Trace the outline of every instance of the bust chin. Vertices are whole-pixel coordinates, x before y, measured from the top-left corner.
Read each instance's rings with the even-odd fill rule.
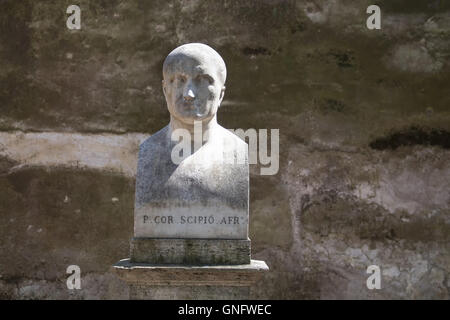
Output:
[[[224,95],[225,87],[226,69],[222,58],[211,48],[202,44],[189,44],[177,48],[169,54],[164,63],[163,72],[163,89],[169,111],[171,115],[169,124],[143,142],[139,150],[136,184],[135,219],[135,237],[172,238],[248,239],[248,203],[249,187],[248,156],[247,144],[235,135],[217,123],[216,114]],[[181,130],[193,139],[188,142],[198,146],[189,154],[185,155],[181,162],[173,161],[172,152],[179,142],[177,135]],[[196,139],[195,124],[197,120],[201,125],[200,141]]]

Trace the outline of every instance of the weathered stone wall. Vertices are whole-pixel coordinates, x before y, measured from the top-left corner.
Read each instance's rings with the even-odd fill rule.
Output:
[[[450,71],[450,2],[439,0],[376,0],[382,11],[382,30],[366,29],[368,0],[255,1],[243,0],[212,1],[26,0],[2,0],[0,14],[0,298],[127,298],[127,288],[109,272],[110,265],[128,256],[133,224],[134,179],[138,142],[167,124],[168,118],[160,83],[163,58],[175,47],[186,42],[203,42],[219,50],[228,66],[227,92],[217,119],[225,128],[280,128],[280,170],[276,176],[260,176],[257,166],[251,168],[250,232],[254,258],[265,260],[272,270],[253,290],[254,298],[365,298],[420,298],[449,299],[450,277]],[[80,265],[82,273],[82,290],[69,291],[65,285],[67,265]],[[82,30],[67,30],[65,10],[71,4],[78,4],[82,11]],[[366,268],[374,263],[382,269],[382,290],[368,290]]]

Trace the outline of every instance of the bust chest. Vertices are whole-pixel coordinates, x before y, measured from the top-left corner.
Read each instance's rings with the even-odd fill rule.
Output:
[[[139,237],[186,238],[211,238],[234,239],[247,239],[248,233],[248,205],[249,183],[248,164],[246,160],[246,149],[231,147],[226,143],[206,144],[193,154],[187,157],[179,164],[173,163],[171,155],[172,146],[167,146],[166,140],[158,141],[155,136],[154,140],[145,141],[142,146],[139,154],[136,184],[135,219],[135,236]],[[245,154],[244,161],[233,161],[237,151]]]
[[[137,206],[146,203],[163,204],[167,202],[173,205],[206,204],[210,203],[226,205],[233,207],[237,205],[245,206],[239,199],[242,198],[248,188],[248,165],[244,163],[233,163],[226,151],[213,146],[205,146],[176,166],[168,153],[155,154],[143,159],[139,159],[138,170],[138,176],[136,186],[137,200]]]

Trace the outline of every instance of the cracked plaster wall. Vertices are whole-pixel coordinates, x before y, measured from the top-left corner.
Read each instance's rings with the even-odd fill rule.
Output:
[[[139,141],[166,125],[168,118],[161,89],[161,65],[169,50],[185,42],[204,42],[220,51],[228,67],[227,91],[217,119],[225,128],[280,128],[280,170],[276,176],[260,176],[258,167],[251,167],[250,233],[254,258],[266,260],[272,271],[252,290],[254,298],[363,299],[449,299],[450,276],[450,155],[449,151],[450,105],[448,90],[450,83],[450,4],[445,1],[377,0],[382,12],[382,30],[366,29],[366,9],[373,1],[360,0],[236,1],[74,1],[82,8],[82,30],[70,32],[65,26],[65,10],[73,1],[4,0],[0,18],[0,298],[110,299],[127,297],[127,288],[109,273],[109,266],[127,255],[132,232],[135,164]],[[67,291],[65,270],[70,263],[82,267],[82,291]],[[368,290],[366,268],[375,263],[382,271],[382,290]]]

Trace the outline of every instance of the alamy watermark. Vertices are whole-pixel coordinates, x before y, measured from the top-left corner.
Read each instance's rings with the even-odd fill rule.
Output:
[[[381,270],[379,266],[375,265],[371,265],[367,267],[366,273],[371,274],[368,278],[366,282],[366,285],[369,290],[377,289],[381,289]]]
[[[366,12],[367,14],[371,14],[368,18],[366,22],[366,25],[369,30],[377,29],[381,29],[381,10],[379,6],[375,5],[371,5],[367,8]]]
[[[68,14],[72,14],[67,18],[66,23],[66,25],[68,29],[73,30],[80,30],[81,28],[81,10],[79,6],[77,5],[71,5],[67,8],[66,13]]]
[[[69,265],[66,270],[66,273],[71,275],[67,278],[66,284],[68,289],[71,290],[77,289],[77,290],[81,289],[81,270],[79,266],[77,265]]]
[[[228,146],[230,149],[235,150],[233,156],[227,156],[220,152],[216,153],[214,156],[216,160],[224,164],[245,164],[248,160],[248,164],[261,164],[260,175],[275,175],[279,169],[279,129],[270,129],[270,153],[269,155],[268,129],[255,129],[251,128],[246,130],[240,129],[228,129],[233,133],[243,140],[248,139],[248,159],[245,153],[239,152],[237,146]],[[181,128],[174,130],[172,133],[171,139],[178,142],[173,148],[171,154],[171,159],[173,163],[179,165],[187,158],[200,149],[203,145],[205,138],[208,134],[207,130],[203,131],[202,125],[202,121],[194,121],[194,135],[193,138],[189,130]],[[207,157],[212,157],[209,153]]]

